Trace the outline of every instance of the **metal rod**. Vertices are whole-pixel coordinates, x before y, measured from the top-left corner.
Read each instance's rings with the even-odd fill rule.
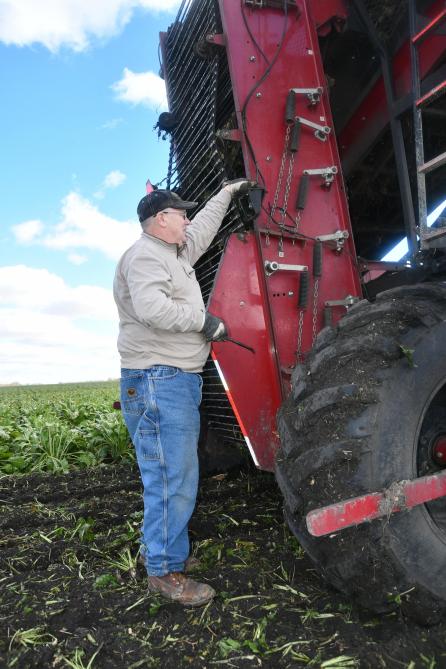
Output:
[[[413,204],[405,149],[401,123],[395,114],[391,63],[387,52],[378,37],[374,24],[373,24],[362,0],[352,0],[354,5],[365,28],[380,57],[392,138],[396,164],[404,222],[408,243],[409,253],[412,258],[418,247],[416,229],[416,222]]]

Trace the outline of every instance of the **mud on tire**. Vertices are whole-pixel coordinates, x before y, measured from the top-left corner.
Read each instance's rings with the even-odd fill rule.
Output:
[[[296,366],[292,380],[292,392],[279,411],[278,420],[281,443],[276,462],[276,476],[284,497],[285,516],[292,530],[329,582],[365,606],[379,612],[399,606],[421,622],[433,622],[446,610],[446,580],[443,575],[446,559],[446,498],[400,513],[344,530],[328,537],[314,538],[306,531],[305,516],[312,509],[369,492],[382,490],[395,481],[410,479],[440,470],[432,459],[432,443],[446,431],[446,284],[422,284],[393,289],[379,294],[373,304],[363,300],[353,307],[334,329],[326,329],[321,332],[305,365]]]

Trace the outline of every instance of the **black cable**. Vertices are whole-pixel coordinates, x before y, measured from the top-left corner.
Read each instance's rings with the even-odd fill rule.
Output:
[[[240,0],[241,6],[241,11],[244,24],[247,31],[253,43],[268,65],[270,64],[268,59],[260,46],[253,35],[249,26],[244,9],[244,0]]]
[[[263,185],[267,185],[257,162],[256,156],[249,137],[247,130],[246,115],[247,107],[255,90],[264,82],[271,72],[272,69],[280,54],[284,42],[288,21],[288,9],[287,0],[284,0],[284,23],[281,38],[277,49],[272,60],[258,82],[256,82],[249,92],[246,98],[241,112],[242,124],[242,129],[244,133],[249,151],[256,168],[256,181],[260,181],[258,178],[260,175]]]

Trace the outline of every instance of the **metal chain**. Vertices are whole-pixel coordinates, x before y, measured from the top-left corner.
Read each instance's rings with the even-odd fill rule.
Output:
[[[291,185],[294,164],[295,154],[293,151],[290,156],[288,174],[286,183],[283,203],[282,212],[282,219],[279,225],[285,225],[285,220],[287,209],[288,201]]]
[[[303,358],[302,357],[302,345],[303,327],[304,315],[304,311],[305,310],[301,309],[299,314],[298,329],[297,352],[297,363],[302,362]]]
[[[316,328],[317,318],[318,300],[319,278],[316,278],[314,282],[313,301],[313,309],[312,332],[312,345],[313,347],[316,337]]]
[[[174,151],[174,140],[173,135],[171,135],[170,142],[170,146],[168,163],[167,180],[167,190],[170,190],[171,184],[172,174],[172,170]]]
[[[270,216],[273,217],[277,206],[279,196],[281,189],[282,182],[285,166],[287,155],[289,141],[291,130],[291,126],[292,125],[288,124],[286,129],[284,146],[278,178],[277,184],[272,207]]]
[[[299,226],[302,218],[302,212],[303,211],[299,210],[294,220],[295,226],[295,230],[296,232],[299,230]]]

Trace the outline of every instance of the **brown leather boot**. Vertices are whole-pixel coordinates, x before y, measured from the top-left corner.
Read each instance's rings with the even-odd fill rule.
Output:
[[[185,561],[184,572],[186,574],[198,571],[202,568],[202,564],[199,559],[194,556],[190,555]]]
[[[212,600],[216,593],[212,587],[206,584],[197,582],[187,577],[182,573],[178,572],[174,572],[161,577],[155,576],[148,576],[148,587],[149,591],[158,593],[167,599],[181,604],[185,606],[200,606],[205,604]]]

